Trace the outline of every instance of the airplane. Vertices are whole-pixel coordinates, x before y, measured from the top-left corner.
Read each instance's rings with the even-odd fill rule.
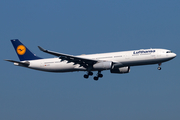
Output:
[[[144,49],[128,51],[116,52],[107,53],[95,54],[83,55],[75,56],[47,50],[39,46],[38,47],[40,50],[46,53],[56,56],[56,58],[50,58],[44,59],[40,57],[37,56],[33,53],[24,45],[17,39],[15,39],[11,40],[11,41],[20,60],[21,61],[10,60],[6,59],[6,61],[13,62],[15,66],[20,66],[32,69],[49,72],[68,72],[81,71],[85,71],[88,73],[84,74],[84,78],[89,78],[89,76],[92,76],[94,71],[97,71],[97,75],[93,77],[95,78],[93,79],[97,81],[98,79],[103,77],[102,71],[106,70],[110,70],[111,73],[115,73],[119,74],[128,73],[130,72],[130,67],[132,66],[147,65],[154,64],[158,64],[158,70],[161,70],[161,65],[162,63],[170,60],[176,57],[176,54],[169,50],[165,49]]]

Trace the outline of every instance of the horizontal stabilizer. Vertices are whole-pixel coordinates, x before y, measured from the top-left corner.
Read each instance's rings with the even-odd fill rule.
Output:
[[[27,61],[23,62],[19,61],[17,61],[5,59],[5,61],[12,62],[21,66],[23,66],[27,67],[31,64]]]

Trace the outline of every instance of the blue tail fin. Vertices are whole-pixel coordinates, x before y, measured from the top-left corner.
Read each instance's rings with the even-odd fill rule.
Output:
[[[12,43],[18,56],[20,60],[21,61],[30,60],[43,59],[39,57],[34,54],[24,45],[17,39],[13,39],[15,40],[11,40]]]

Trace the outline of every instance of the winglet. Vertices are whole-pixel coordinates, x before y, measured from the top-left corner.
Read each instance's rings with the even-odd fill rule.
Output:
[[[42,47],[38,46],[39,49],[44,52],[48,50],[43,49]]]
[[[54,55],[58,57],[62,55],[62,54],[55,52],[47,50],[39,46],[38,47],[39,49],[44,52],[47,53]]]

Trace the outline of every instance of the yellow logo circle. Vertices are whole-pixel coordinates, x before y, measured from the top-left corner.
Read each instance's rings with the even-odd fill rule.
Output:
[[[24,55],[26,51],[26,47],[23,45],[19,45],[17,48],[17,53],[20,55]]]

